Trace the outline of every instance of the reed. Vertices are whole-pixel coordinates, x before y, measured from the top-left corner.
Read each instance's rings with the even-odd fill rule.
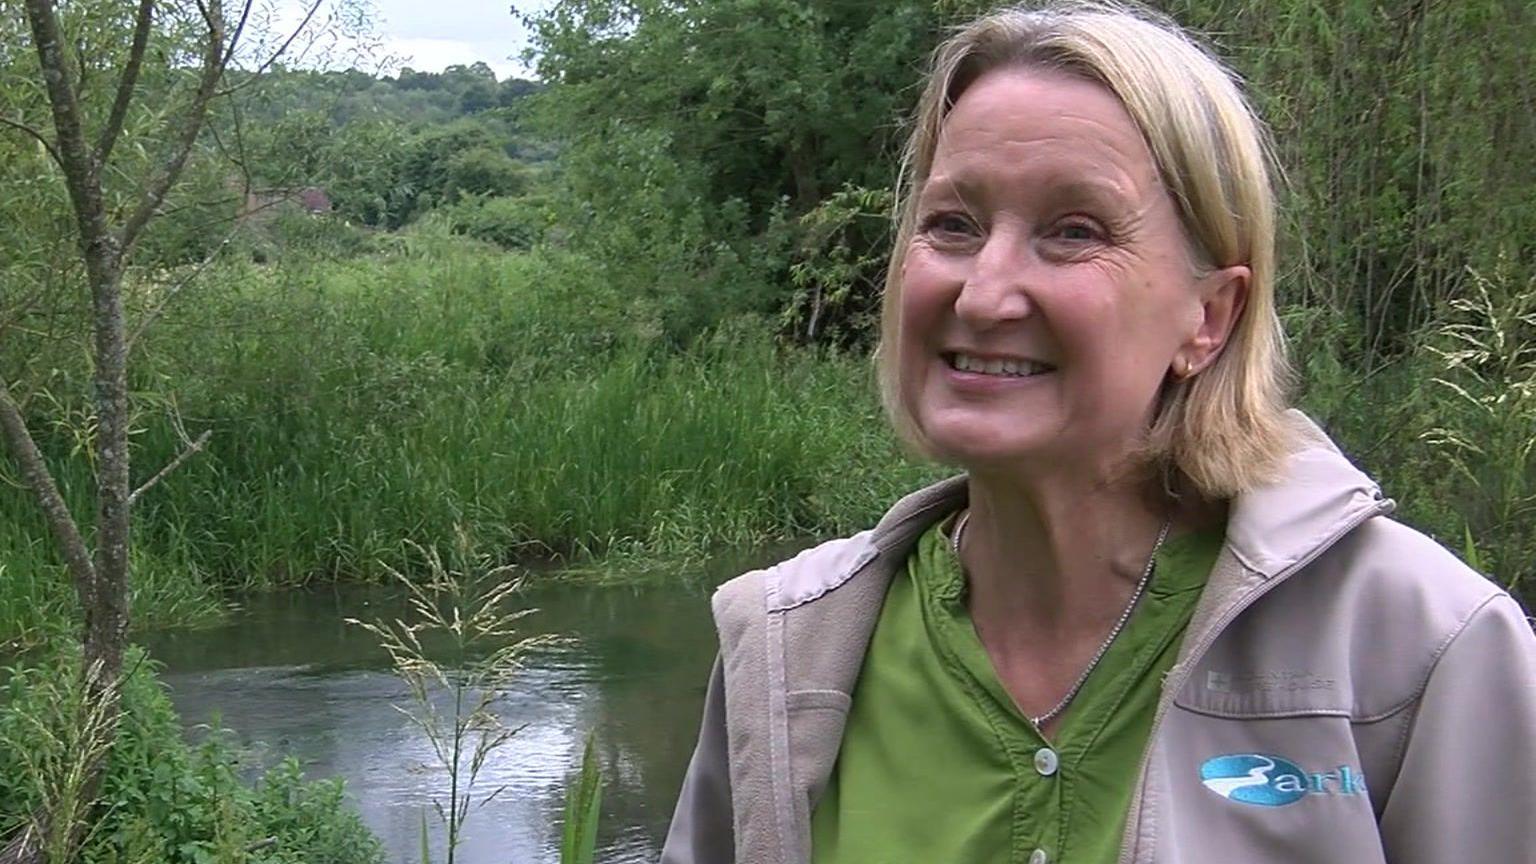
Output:
[[[604,284],[587,261],[556,253],[510,256],[461,241],[406,236],[378,256],[340,261],[300,259],[268,267],[229,262],[208,275],[197,296],[170,311],[142,346],[136,384],[143,391],[134,439],[137,473],[151,472],[204,430],[213,433],[207,448],[141,500],[136,528],[135,617],[141,625],[194,622],[216,611],[217,591],[300,585],[319,579],[380,579],[404,540],[429,548],[454,541],[462,529],[476,552],[497,564],[540,557],[588,563],[610,557],[696,559],[713,547],[845,531],[866,525],[892,499],[934,472],[903,462],[881,420],[865,358],[778,346],[764,321],[722,321],[711,336],[681,349],[658,340],[657,310]],[[25,491],[0,485],[0,556],[9,577],[0,582],[0,639],[32,639],[58,621],[71,602]],[[32,402],[47,409],[44,442],[67,496],[87,488],[89,419],[62,397]],[[66,368],[49,393],[83,393],[83,371]]]

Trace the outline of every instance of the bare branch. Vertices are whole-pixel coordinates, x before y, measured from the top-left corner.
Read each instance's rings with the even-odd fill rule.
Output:
[[[229,63],[234,56],[254,7],[254,0],[244,0],[240,16],[232,35],[229,40],[223,61],[220,80]]]
[[[310,5],[303,18],[278,48],[240,83],[224,90],[220,95],[228,95],[243,89],[259,79],[261,75],[284,55],[295,40],[303,33],[325,0],[315,0]]]
[[[124,125],[145,54],[153,18],[154,0],[141,0],[137,13],[134,31],[127,58],[110,113],[99,139],[95,153],[95,160],[98,166],[106,163]]]
[[[191,272],[165,292],[155,306],[143,319],[128,338],[125,348],[126,352],[131,353],[138,341],[168,307],[170,303],[183,289],[193,281],[213,262],[239,229],[240,223],[237,217],[232,228],[215,248],[196,265]]]
[[[25,421],[5,382],[0,380],[0,431],[27,484],[35,495],[48,525],[58,543],[83,606],[89,609],[95,592],[95,570],[88,550],[75,521],[59,491],[40,451],[26,426]]]
[[[22,132],[34,138],[40,145],[44,147],[48,154],[57,165],[63,166],[62,160],[58,151],[42,132],[29,125],[22,122],[0,117],[0,124],[4,125]]]
[[[180,175],[201,131],[209,104],[216,91],[226,60],[221,4],[214,0],[208,14],[208,31],[200,79],[190,105],[182,119],[178,137],[165,164],[147,183],[137,206],[118,232],[117,239],[120,249],[126,252],[155,213]],[[28,0],[28,2],[46,2],[46,0]]]
[[[216,126],[209,127],[218,150],[240,170],[242,184],[241,189],[242,197],[248,199],[254,183],[252,178],[244,142],[243,129],[239,100],[229,100],[234,140],[234,153],[225,143]]]
[[[131,493],[127,501],[130,506],[134,505],[143,494],[175,470],[193,455],[200,451],[211,437],[211,430],[205,430],[200,436],[157,473]]]

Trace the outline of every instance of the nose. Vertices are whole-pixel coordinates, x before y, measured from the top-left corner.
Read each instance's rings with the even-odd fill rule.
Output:
[[[1001,323],[1023,319],[1033,312],[1033,302],[1027,285],[1033,262],[1028,240],[1011,232],[993,231],[972,260],[972,265],[954,305],[956,315],[969,325],[981,329]]]

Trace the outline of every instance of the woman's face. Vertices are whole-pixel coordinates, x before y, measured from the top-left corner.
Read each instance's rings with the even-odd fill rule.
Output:
[[[973,468],[1018,466],[1021,459],[1044,466],[1117,461],[1149,426],[1159,387],[1189,359],[1196,372],[1212,359],[1241,307],[1248,271],[1238,266],[1197,275],[1175,209],[1143,139],[1118,99],[1098,84],[1052,72],[1004,68],[986,73],[966,90],[945,120],[929,179],[920,191],[916,226],[902,270],[898,361],[903,404],[940,457]]]

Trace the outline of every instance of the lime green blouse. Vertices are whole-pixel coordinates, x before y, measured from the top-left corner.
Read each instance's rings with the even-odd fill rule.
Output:
[[[1174,662],[1182,636],[1224,536],[1219,530],[1170,538],[1158,554],[1154,572],[1135,612],[1061,718],[1053,741],[1046,741],[1021,713],[997,677],[965,607],[965,580],[940,524],[923,536],[909,558],[905,578],[899,574],[891,585],[858,680],[837,763],[812,818],[813,864],[930,864],[934,862],[1099,864],[1116,860],[1133,785],[1147,739],[1163,675]]]

